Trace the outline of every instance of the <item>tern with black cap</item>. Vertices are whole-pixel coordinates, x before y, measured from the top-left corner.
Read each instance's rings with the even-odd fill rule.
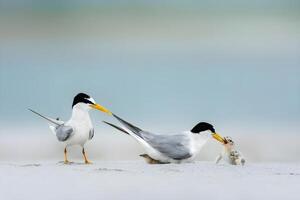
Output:
[[[225,142],[222,136],[219,135],[211,124],[204,122],[200,122],[189,131],[184,132],[176,134],[171,134],[165,135],[154,133],[147,131],[143,130],[137,126],[133,125],[114,114],[112,114],[123,126],[123,128],[108,122],[104,122],[120,131],[129,135],[136,139],[144,148],[147,154],[140,155],[145,158],[147,162],[153,164],[176,163],[186,162],[193,161],[196,156],[207,141],[211,137],[222,143]]]
[[[86,165],[91,163],[87,158],[84,146],[87,141],[92,139],[94,135],[94,130],[89,114],[89,110],[96,109],[111,115],[112,113],[108,110],[102,106],[96,103],[94,99],[88,95],[83,93],[79,93],[74,97],[72,107],[72,114],[70,119],[65,122],[58,119],[54,119],[46,117],[35,111],[29,108],[29,110],[50,122],[50,128],[57,137],[58,141],[63,142],[65,146],[64,151],[64,163],[67,164],[69,163],[67,156],[67,147],[75,145],[78,145],[82,147],[82,152]]]

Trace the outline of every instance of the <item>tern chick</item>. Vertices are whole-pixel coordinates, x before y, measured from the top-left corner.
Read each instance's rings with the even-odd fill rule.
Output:
[[[222,159],[226,162],[232,165],[244,165],[245,163],[245,159],[241,153],[241,152],[235,149],[235,144],[231,137],[225,136],[224,139],[225,141],[223,145],[224,147],[221,153],[220,153],[216,159],[216,164],[218,164]]]

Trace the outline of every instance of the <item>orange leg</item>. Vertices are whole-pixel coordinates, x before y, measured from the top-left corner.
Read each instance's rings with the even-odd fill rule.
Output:
[[[82,153],[84,157],[85,163],[86,164],[92,164],[92,162],[90,162],[87,158],[85,151],[85,150],[83,147]]]

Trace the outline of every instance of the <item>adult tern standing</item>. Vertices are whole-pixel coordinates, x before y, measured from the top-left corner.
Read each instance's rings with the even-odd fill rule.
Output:
[[[72,114],[70,119],[65,122],[58,119],[54,119],[44,116],[37,112],[29,108],[29,110],[50,122],[50,128],[57,137],[58,141],[63,142],[65,146],[64,151],[64,163],[67,164],[69,163],[67,156],[67,147],[75,145],[78,145],[82,147],[82,153],[86,164],[92,163],[88,159],[85,151],[84,146],[87,141],[92,139],[94,135],[94,130],[89,114],[89,110],[96,109],[111,115],[112,113],[108,110],[102,106],[96,103],[94,99],[88,95],[83,93],[78,93],[74,98],[72,106]]]

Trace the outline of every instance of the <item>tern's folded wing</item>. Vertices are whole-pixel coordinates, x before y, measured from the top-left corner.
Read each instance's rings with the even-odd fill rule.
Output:
[[[181,135],[159,135],[144,131],[140,132],[146,142],[154,148],[163,154],[173,159],[178,160],[186,159],[192,156],[189,147],[190,142],[190,138],[183,134]]]
[[[65,141],[71,136],[73,132],[73,128],[71,126],[61,125],[59,127],[58,125],[55,129],[55,132],[58,140],[61,141]]]

